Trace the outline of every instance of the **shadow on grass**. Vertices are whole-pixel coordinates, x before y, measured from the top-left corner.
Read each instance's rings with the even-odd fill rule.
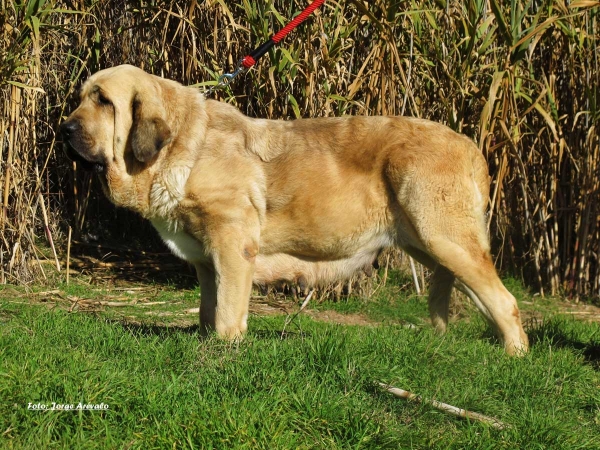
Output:
[[[197,335],[200,340],[208,339],[212,336],[206,336],[200,333],[200,325],[153,324],[128,321],[121,319],[105,319],[108,323],[122,327],[124,330],[136,336],[142,336],[146,337],[151,336],[167,337],[176,334],[180,334]],[[251,330],[247,335],[263,340],[282,340],[302,338],[306,338],[311,336],[311,332],[301,331],[278,330],[268,329]]]
[[[197,285],[197,280],[194,268],[167,251],[152,251],[140,250],[135,247],[113,242],[101,243],[88,243],[74,240],[71,253],[72,261],[72,267],[95,278],[102,279],[111,279],[127,283],[146,283],[150,281],[156,284],[164,284],[180,289],[194,289]]]
[[[557,348],[567,348],[572,349],[581,354],[586,362],[590,364],[595,370],[600,370],[600,343],[597,336],[593,335],[589,341],[585,342],[577,336],[573,331],[569,329],[569,323],[559,320],[550,320],[532,324],[527,331],[529,336],[531,346],[540,345],[550,345]]]
[[[301,331],[275,330],[258,329],[251,332],[250,334],[255,337],[262,340],[282,340],[302,338],[307,338],[311,337],[311,332]]]
[[[569,329],[569,323],[558,319],[552,319],[547,321],[535,321],[526,326],[525,330],[529,338],[530,347],[541,345],[571,349],[581,354],[586,362],[590,364],[595,370],[600,370],[600,340],[594,339],[595,335],[587,342],[577,337],[574,331]],[[487,327],[485,331],[481,334],[481,339],[486,341],[491,345],[502,346],[502,343],[491,327]]]
[[[136,321],[129,321],[121,319],[105,319],[108,323],[122,327],[126,331],[136,336],[160,336],[164,337],[176,334],[197,334],[200,338],[200,328],[198,324],[190,325],[162,324],[141,323]]]

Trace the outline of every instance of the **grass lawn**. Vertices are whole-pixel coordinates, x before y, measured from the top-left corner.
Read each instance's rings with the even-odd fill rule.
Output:
[[[196,315],[184,313],[197,305],[198,291],[159,286],[137,290],[100,290],[76,284],[45,292],[27,293],[10,287],[0,292],[0,448],[152,448],[344,449],[349,448],[600,449],[600,328],[598,323],[580,321],[552,309],[553,301],[532,298],[517,287],[519,300],[525,310],[540,309],[544,317],[528,324],[532,350],[525,358],[508,358],[479,315],[471,307],[462,307],[445,337],[436,336],[427,322],[426,298],[411,296],[392,285],[379,290],[371,301],[356,299],[315,304],[282,331],[286,315],[251,315],[248,338],[235,345],[214,339],[200,340],[196,333]],[[379,381],[499,419],[511,427],[504,430],[450,416],[427,404],[397,399],[377,386]],[[370,325],[343,325],[319,321],[320,312],[364,316]],[[108,405],[104,410],[51,410],[53,403],[77,406],[81,404]],[[105,305],[90,306],[90,301],[111,301],[116,307]],[[27,408],[45,404],[46,410]]]

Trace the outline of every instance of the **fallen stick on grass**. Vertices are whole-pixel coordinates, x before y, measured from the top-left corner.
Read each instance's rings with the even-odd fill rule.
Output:
[[[455,416],[463,418],[467,418],[471,420],[475,420],[486,423],[497,429],[505,429],[509,427],[497,419],[450,405],[432,399],[428,400],[424,399],[420,396],[405,390],[398,388],[379,382],[378,384],[387,391],[397,397],[424,403],[429,404],[435,408]]]

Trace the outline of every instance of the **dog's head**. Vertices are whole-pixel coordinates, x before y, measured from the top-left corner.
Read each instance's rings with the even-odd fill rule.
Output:
[[[168,123],[163,98],[163,80],[132,66],[123,65],[98,72],[86,81],[81,89],[79,106],[60,126],[66,154],[85,169],[101,173],[106,188],[111,192],[110,180],[125,172],[131,174],[138,172],[147,166],[152,165],[161,149],[171,142],[173,133]]]

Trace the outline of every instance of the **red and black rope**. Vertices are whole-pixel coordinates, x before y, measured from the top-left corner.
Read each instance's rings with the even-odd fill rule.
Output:
[[[278,43],[289,33],[300,24],[311,14],[325,2],[325,0],[314,0],[314,1],[281,30],[271,37],[271,39],[262,44],[242,59],[241,64],[244,68],[248,69],[254,65],[268,50]]]

